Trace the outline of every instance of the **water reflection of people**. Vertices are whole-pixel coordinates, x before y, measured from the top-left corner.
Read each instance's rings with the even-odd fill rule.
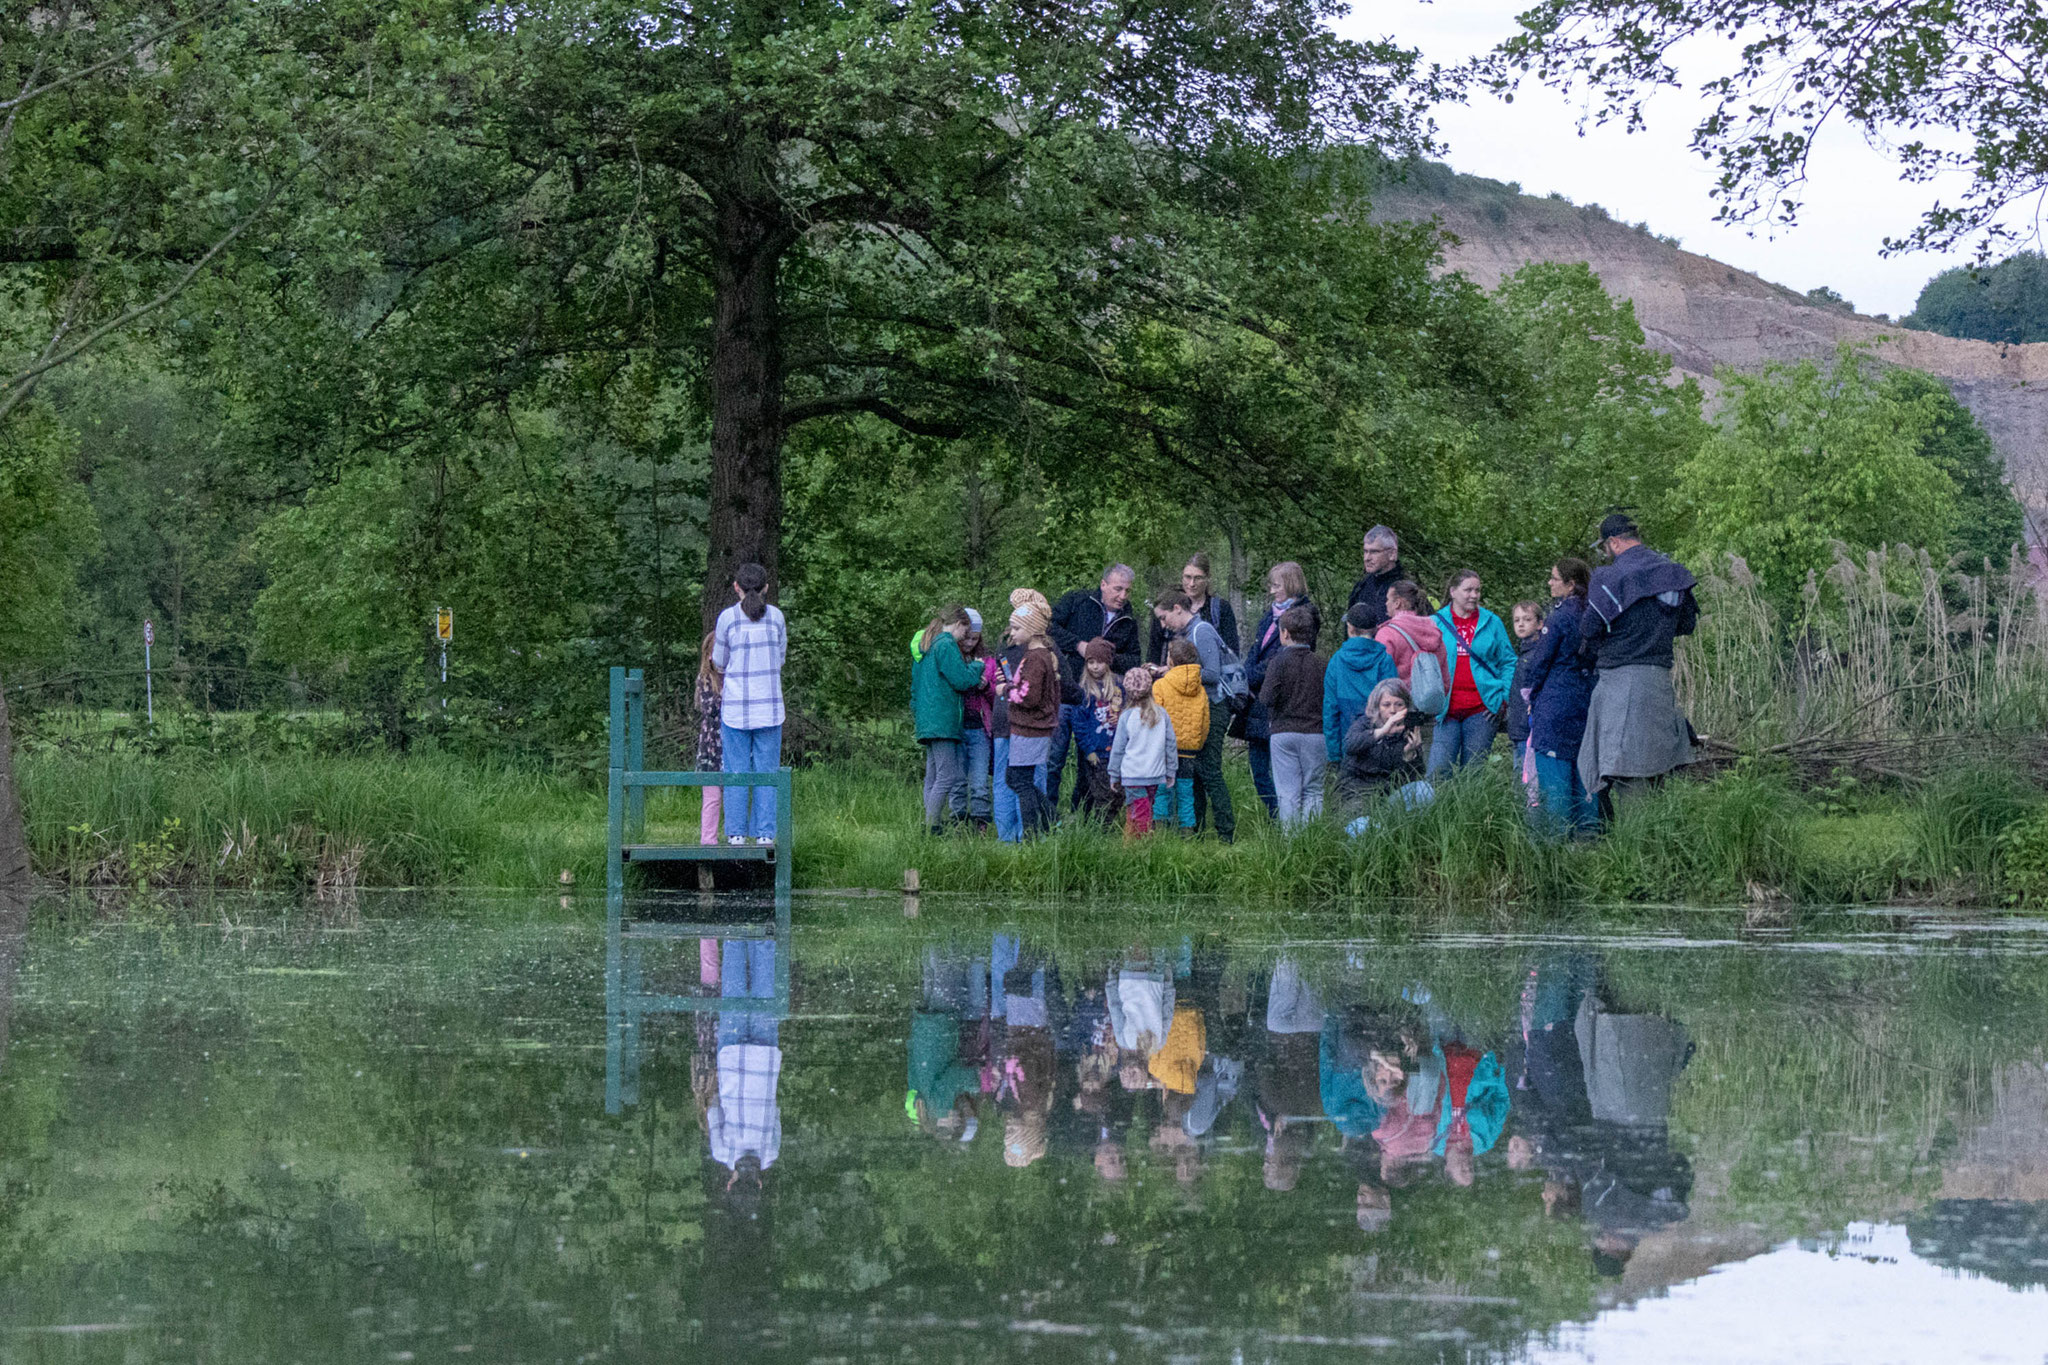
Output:
[[[781,1127],[777,1094],[782,1060],[778,1020],[767,1012],[719,1010],[715,1030],[715,1076],[692,1076],[710,1102],[703,1114],[709,1152],[704,1240],[705,1324],[708,1339],[737,1349],[740,1340],[759,1328],[758,1306],[771,1289],[772,1219],[766,1174],[779,1158]],[[716,980],[721,998],[774,999],[776,942],[764,938],[719,940],[715,967],[708,951],[701,958],[700,975],[707,986]]]
[[[1553,1217],[1577,1212],[1588,1224],[1595,1268],[1604,1275],[1619,1276],[1645,1235],[1686,1219],[1692,1182],[1690,1161],[1670,1148],[1668,1129],[1672,1084],[1691,1056],[1691,1044],[1682,1025],[1658,1015],[1614,1012],[1605,1000],[1599,961],[1581,953],[1544,958],[1527,974],[1522,995],[1523,1058],[1517,1083],[1526,1122],[1509,1147],[1510,1164],[1521,1170],[1541,1166],[1545,1172],[1544,1206]]]
[[[1004,1114],[1004,1160],[1007,1165],[1019,1168],[1033,1164],[1047,1155],[1048,1121],[1053,1102],[1055,1081],[1054,1003],[1058,996],[1057,971],[1012,942],[1006,953],[1000,940],[996,959],[1006,962],[1000,984],[1003,1026],[1001,1057],[997,1070],[996,1099]]]
[[[987,1028],[988,1002],[987,964],[978,960],[945,956],[935,947],[927,950],[923,971],[920,1005],[912,1014],[909,1038],[906,1113],[925,1133],[955,1136],[962,1142],[972,1142],[978,1128],[981,1086],[979,1065]]]
[[[783,1056],[779,1043],[779,1021],[766,1011],[720,1010],[717,1028],[717,1100],[705,1117],[711,1157],[732,1173],[729,1187],[745,1182],[760,1187],[763,1172],[774,1164],[779,1155],[781,1128],[777,1095]],[[721,952],[720,989],[722,998],[773,999],[775,992],[775,941],[765,938],[723,940]]]
[[[1268,989],[1264,1055],[1254,1069],[1257,1112],[1267,1135],[1263,1175],[1265,1187],[1278,1193],[1293,1190],[1313,1141],[1315,1122],[1326,1117],[1322,1106],[1320,1056],[1325,1013],[1321,999],[1291,959],[1284,957],[1276,964]]]
[[[1353,1006],[1340,1017],[1333,1013],[1323,1029],[1319,1059],[1321,1103],[1340,1136],[1342,1156],[1357,1178],[1356,1218],[1361,1231],[1376,1232],[1392,1221],[1392,1197],[1381,1175],[1383,1155],[1374,1134],[1405,1081],[1400,1035],[1392,1020],[1379,1011]]]

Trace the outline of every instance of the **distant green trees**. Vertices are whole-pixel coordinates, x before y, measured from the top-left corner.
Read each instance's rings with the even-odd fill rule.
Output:
[[[1987,269],[1960,266],[1935,275],[1922,289],[1913,312],[1900,320],[1903,326],[1959,338],[2014,344],[2048,340],[2048,258],[2036,251],[2022,251]]]
[[[1785,605],[1795,600],[1808,575],[1829,565],[1837,541],[1857,551],[1900,542],[1945,555],[1963,554],[2003,565],[2022,529],[2022,511],[2002,482],[2000,463],[1980,427],[1937,379],[1908,371],[1876,376],[1862,355],[1845,347],[1833,365],[1771,365],[1755,375],[1723,371],[1724,405],[1712,433],[1678,472],[1679,513],[1690,525],[1682,543],[1693,558],[1733,553],[1744,558],[1770,595]]]

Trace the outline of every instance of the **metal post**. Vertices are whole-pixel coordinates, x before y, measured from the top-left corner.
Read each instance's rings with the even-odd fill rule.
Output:
[[[624,889],[623,870],[624,815],[625,809],[623,775],[626,752],[625,714],[626,700],[626,669],[614,666],[610,671],[610,709],[608,775],[607,890],[609,897],[622,898]]]
[[[607,1114],[616,1115],[622,1111],[623,1103],[627,1016],[622,975],[623,929],[623,909],[620,897],[608,896],[606,976],[606,1081],[605,1107]]]
[[[143,624],[143,638],[145,653],[146,716],[149,728],[153,730],[153,683],[152,650],[154,638],[153,619],[146,618]]]
[[[627,672],[626,697],[627,731],[625,767],[633,772],[645,770],[644,735],[646,700],[643,670],[632,669]],[[626,830],[637,841],[644,841],[646,792],[644,788],[635,787],[627,789]]]

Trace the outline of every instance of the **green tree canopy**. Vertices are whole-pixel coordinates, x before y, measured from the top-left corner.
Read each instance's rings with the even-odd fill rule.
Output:
[[[1988,434],[1941,380],[1920,371],[1897,369],[1887,372],[1878,388],[1885,396],[1929,409],[1933,419],[1919,442],[1919,454],[1948,474],[1956,489],[1956,529],[1946,548],[1966,561],[1965,567],[1974,571],[1987,559],[1995,568],[2004,566],[2014,549],[2025,539],[2025,512],[2005,480],[2004,463]]]
[[[1958,267],[1935,275],[1922,289],[1913,312],[1901,320],[1903,326],[1954,337],[2012,344],[2048,340],[2048,258],[2036,251],[2019,252],[1989,269]]]
[[[1922,446],[1944,414],[1935,394],[1893,392],[1870,378],[1863,357],[1846,348],[1830,368],[1806,362],[1772,365],[1753,375],[1723,369],[1724,401],[1719,421],[1707,442],[1679,471],[1679,493],[1693,520],[1686,550],[1693,556],[1741,555],[1774,599],[1795,601],[1808,573],[1830,564],[1834,541],[1858,550],[1896,542],[1946,549],[1956,528],[1959,492],[1943,466],[1922,455]]]

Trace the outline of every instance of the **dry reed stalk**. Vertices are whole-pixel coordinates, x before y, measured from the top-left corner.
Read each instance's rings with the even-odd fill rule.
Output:
[[[1926,551],[1900,545],[1853,556],[1841,546],[1827,572],[1808,576],[1795,619],[1787,623],[1737,556],[1700,579],[1701,629],[1681,645],[1675,681],[1696,725],[1722,754],[1784,754],[1811,765],[1834,764],[1902,775],[1942,746],[1976,750],[1982,741],[2031,741],[2048,715],[2048,635],[2028,564],[2016,558],[2002,570],[1971,574],[1954,565],[1937,565]]]

